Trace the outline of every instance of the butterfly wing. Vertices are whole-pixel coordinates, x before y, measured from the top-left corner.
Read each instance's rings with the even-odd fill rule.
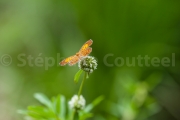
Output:
[[[83,57],[88,55],[92,52],[92,48],[90,47],[89,47],[85,49],[80,51],[79,54],[80,57]]]
[[[79,52],[79,56],[81,57],[89,55],[92,51],[92,48],[88,46],[91,46],[93,42],[91,39],[87,41],[81,48]]]
[[[80,56],[75,55],[73,56],[72,57],[72,58],[69,63],[70,67],[71,66],[75,64],[80,60],[79,57]]]
[[[79,51],[80,52],[85,50],[90,46],[92,45],[93,41],[91,39],[89,40],[85,43],[83,45]]]
[[[72,60],[73,56],[71,56],[63,60],[59,63],[62,67],[63,66],[70,62]]]

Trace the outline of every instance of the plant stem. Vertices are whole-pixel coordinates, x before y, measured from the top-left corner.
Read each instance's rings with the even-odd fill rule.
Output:
[[[87,72],[85,72],[83,80],[82,79],[81,85],[79,89],[78,96],[79,99],[80,97],[84,83],[85,80],[87,76]]]

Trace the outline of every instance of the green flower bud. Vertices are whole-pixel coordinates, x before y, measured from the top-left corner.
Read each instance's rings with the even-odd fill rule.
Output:
[[[78,64],[79,68],[80,69],[81,69],[86,72],[91,73],[96,69],[97,69],[97,64],[98,66],[97,62],[94,57],[90,56],[85,56],[87,57],[83,57]]]

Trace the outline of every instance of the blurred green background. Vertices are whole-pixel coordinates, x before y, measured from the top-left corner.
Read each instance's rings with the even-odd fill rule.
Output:
[[[87,104],[99,96],[104,94],[105,100],[93,110],[94,116],[91,120],[180,120],[180,113],[180,45],[180,0],[116,0],[112,1],[108,0],[97,0],[85,1],[81,0],[77,1],[73,0],[0,0],[0,55],[1,59],[0,70],[0,120],[18,120],[23,119],[21,115],[17,114],[17,109],[26,109],[27,105],[39,104],[33,97],[33,94],[40,91],[50,97],[62,94],[68,99],[78,92],[79,84],[74,84],[73,79],[75,74],[78,70],[77,65],[71,67],[67,66],[61,67],[58,64],[62,59],[76,53],[80,48],[89,38],[94,41],[92,47],[94,51],[90,54],[98,59],[98,69],[93,72],[85,83],[83,90],[83,94],[86,99]],[[117,57],[130,58],[140,55],[143,57],[147,55],[152,58],[155,57],[161,58],[165,57],[172,58],[172,53],[175,53],[175,66],[170,65],[169,67],[161,66],[140,66],[136,65],[131,67],[124,65],[120,67],[114,64]],[[40,56],[44,60],[50,59],[47,63],[43,62],[40,66],[35,65],[35,59]],[[107,54],[114,54],[107,59],[107,62],[115,65],[111,67],[105,64],[104,59]],[[12,60],[8,57],[4,58],[7,54],[11,56],[13,62],[9,65],[5,65]],[[29,65],[28,58],[29,55],[33,57]],[[26,62],[22,66],[22,59]],[[47,69],[46,64],[51,64]],[[54,65],[51,59],[54,59]]]

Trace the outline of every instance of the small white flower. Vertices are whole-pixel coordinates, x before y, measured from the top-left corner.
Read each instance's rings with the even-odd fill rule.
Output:
[[[84,108],[86,103],[86,102],[83,96],[81,94],[79,98],[78,99],[78,95],[74,95],[69,102],[70,103],[68,103],[70,108],[73,109],[80,110]]]
[[[97,70],[97,64],[98,66],[96,59],[94,57],[90,56],[85,56],[87,57],[84,57],[80,60],[78,64],[79,68],[85,71],[85,72],[92,73],[96,68]]]

